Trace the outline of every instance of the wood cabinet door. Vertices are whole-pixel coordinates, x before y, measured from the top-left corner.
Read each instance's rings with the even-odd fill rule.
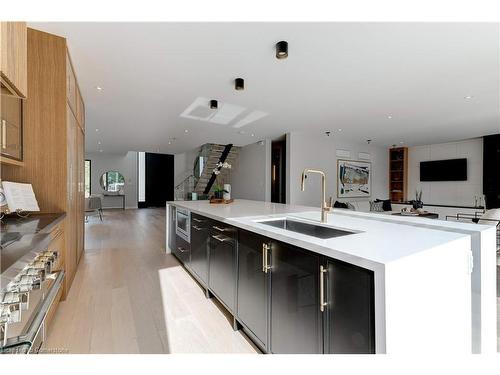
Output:
[[[77,112],[76,110],[78,123],[82,131],[85,132],[85,107],[81,93],[78,87],[77,87],[76,91],[77,97],[76,102]]]
[[[72,111],[75,116],[77,112],[77,87],[75,75],[72,66],[69,54],[66,54],[66,80],[67,100]]]
[[[209,235],[209,219],[191,213],[191,257],[190,266],[192,271],[195,273],[206,286],[208,283],[208,257]]]
[[[238,244],[238,262],[237,303],[237,316],[260,342],[261,346],[267,349],[268,335],[268,277],[270,270],[266,273],[264,269],[264,261],[265,253],[263,249],[263,245],[268,243],[269,239],[247,231],[240,230]]]
[[[2,93],[0,96],[0,141],[0,151],[1,155],[20,161],[21,161],[23,156],[22,149],[22,101],[18,98],[4,93],[4,89],[2,86]]]
[[[272,353],[284,354],[323,353],[322,318],[319,303],[319,257],[313,254],[287,244],[273,241],[271,245],[271,323],[270,348]]]
[[[1,52],[0,67],[2,78],[6,80],[15,90],[18,95],[24,98],[28,97],[27,96],[27,29],[26,22],[1,22],[0,31],[1,46],[0,47]]]
[[[77,151],[78,153],[77,131],[78,127],[75,118],[71,109],[67,105],[67,177],[68,175],[67,186],[68,202],[67,207],[66,234],[67,252],[65,262],[67,275],[66,280],[67,285],[71,285],[73,279],[76,271],[77,261],[77,208],[78,196],[77,198],[78,189],[77,185],[78,181],[78,176]]]
[[[84,181],[85,177],[84,152],[84,134],[78,126],[76,130],[77,142],[77,155],[75,161],[77,165],[77,191],[76,196],[77,200],[76,205],[76,215],[77,237],[77,265],[84,251],[84,229],[85,207],[85,187]]]
[[[374,285],[373,272],[369,270],[336,260],[329,260],[327,264],[326,283],[326,297],[325,302],[327,303],[325,324],[326,336],[326,345],[325,352],[339,354],[366,354],[375,353],[374,306]]]
[[[210,237],[209,260],[209,287],[213,292],[226,306],[232,312],[234,311],[235,303],[236,280],[235,276],[236,272],[236,256],[234,240],[230,237],[219,233],[211,233]]]

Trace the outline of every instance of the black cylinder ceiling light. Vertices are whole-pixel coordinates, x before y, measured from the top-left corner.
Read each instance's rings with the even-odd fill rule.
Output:
[[[235,81],[235,90],[242,91],[240,90],[244,90],[244,79],[242,78],[236,78]]]
[[[288,57],[288,42],[284,41],[281,41],[276,44],[276,58],[279,59],[284,59]]]
[[[216,100],[210,100],[210,108],[213,109],[217,109],[218,107],[218,101]]]

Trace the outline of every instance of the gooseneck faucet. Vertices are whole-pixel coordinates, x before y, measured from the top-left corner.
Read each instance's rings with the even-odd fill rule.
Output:
[[[310,169],[305,168],[303,171],[301,177],[301,191],[305,191],[305,180],[307,177],[307,173],[316,173],[321,175],[322,181],[322,199],[320,209],[321,207],[321,223],[327,223],[327,212],[331,211],[332,202],[332,198],[330,198],[330,205],[328,206],[326,202],[326,177],[324,172],[320,170]]]

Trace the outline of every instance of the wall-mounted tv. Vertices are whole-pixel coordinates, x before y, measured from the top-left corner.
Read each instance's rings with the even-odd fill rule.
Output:
[[[429,161],[420,162],[420,181],[467,181],[467,158],[460,158],[458,159],[453,159]]]

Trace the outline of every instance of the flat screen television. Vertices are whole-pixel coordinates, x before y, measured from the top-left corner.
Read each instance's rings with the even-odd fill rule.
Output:
[[[467,181],[467,158],[460,158],[458,159],[453,159],[429,161],[420,162],[420,181]]]

